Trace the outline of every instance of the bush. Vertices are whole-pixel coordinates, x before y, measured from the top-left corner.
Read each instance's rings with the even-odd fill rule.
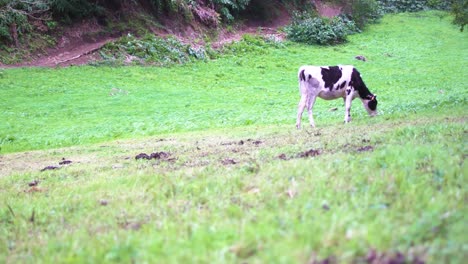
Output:
[[[318,17],[311,17],[304,13],[300,14],[295,13],[292,24],[286,27],[287,37],[292,41],[310,44],[331,45],[345,42],[348,35],[356,33],[360,31],[356,24],[345,16],[339,16],[331,19]]]
[[[27,1],[13,0],[9,1],[3,0],[0,3],[0,42],[9,42],[14,41],[16,46],[18,46],[19,37],[21,37],[24,33],[29,32],[32,28],[28,18],[33,19],[40,19],[43,14],[48,10],[48,6],[46,2],[42,1]]]
[[[101,6],[96,4],[91,1],[85,0],[47,0],[48,4],[52,14],[55,19],[58,20],[69,23],[76,19],[88,17],[95,15],[103,11]]]
[[[453,0],[451,1],[452,7],[452,12],[454,16],[454,18],[453,23],[459,26],[460,26],[460,31],[464,31],[464,26],[467,24],[468,20],[468,1],[464,0]]]
[[[260,36],[246,34],[243,35],[241,40],[229,43],[222,48],[221,52],[225,54],[234,54],[236,55],[249,53],[252,54],[265,54],[267,51],[266,47],[270,45],[273,46],[278,46],[278,42],[266,40]]]
[[[104,60],[103,64],[121,64],[138,62],[136,63],[146,63],[164,66],[187,63],[196,60],[205,60],[210,58],[209,55],[205,49],[201,47],[194,47],[184,44],[175,38],[174,37],[162,38],[149,34],[140,39],[137,38],[130,34],[127,35],[116,42],[106,44],[101,51],[101,56]]]
[[[378,0],[379,4],[381,5],[383,9],[386,13],[405,12],[415,12],[429,9],[433,9],[448,10],[450,6],[449,1],[445,0]]]
[[[345,7],[345,11],[352,19],[360,29],[363,29],[367,24],[375,22],[382,17],[384,13],[379,4],[379,3],[374,0],[351,0],[346,2]]]

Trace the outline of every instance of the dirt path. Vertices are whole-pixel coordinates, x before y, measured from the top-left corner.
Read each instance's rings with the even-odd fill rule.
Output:
[[[77,65],[86,63],[94,59],[98,58],[95,53],[97,51],[103,46],[109,42],[116,40],[112,38],[108,38],[101,40],[94,43],[80,43],[79,45],[75,45],[71,47],[64,47],[59,49],[52,53],[47,56],[40,58],[30,64],[24,66],[40,66],[45,67],[64,66]]]
[[[82,37],[91,32],[96,33],[102,30],[95,22],[89,21],[74,26],[58,40],[57,46],[48,50],[43,54],[29,60],[17,64],[5,65],[0,62],[0,68],[33,67],[59,67],[75,65],[82,65],[97,60],[101,59],[97,51],[109,42],[115,41],[119,37],[103,36],[92,39]],[[258,20],[249,21],[238,29],[231,31],[221,29],[217,40],[211,43],[213,48],[217,49],[228,43],[240,40],[244,34],[252,34],[271,35],[280,40],[285,39],[285,33],[280,33],[278,29],[289,24],[292,19],[286,10],[282,10],[280,15],[270,21]],[[321,1],[310,0],[314,2],[319,13],[324,16],[333,16],[341,13],[341,8],[322,4]],[[176,36],[186,43],[190,43],[198,33],[194,32],[188,36],[186,32],[179,32],[175,34]]]

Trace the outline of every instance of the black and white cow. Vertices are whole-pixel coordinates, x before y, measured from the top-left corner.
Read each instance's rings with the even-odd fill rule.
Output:
[[[309,116],[310,126],[315,127],[312,110],[314,104],[317,96],[323,99],[328,100],[343,98],[345,102],[345,114],[344,123],[351,122],[351,117],[350,113],[351,103],[354,98],[359,97],[370,116],[375,116],[377,113],[377,101],[376,96],[370,92],[364,83],[357,69],[349,65],[341,65],[337,66],[303,66],[299,68],[298,76],[299,80],[299,88],[301,97],[298,108],[296,127],[299,129],[301,125],[302,114],[306,106]]]

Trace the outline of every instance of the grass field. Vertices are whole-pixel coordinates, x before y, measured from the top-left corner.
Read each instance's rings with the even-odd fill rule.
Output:
[[[306,263],[316,261],[347,263],[421,263],[463,263],[468,253],[467,224],[467,164],[466,85],[468,53],[467,34],[460,33],[440,11],[388,16],[359,35],[353,35],[348,44],[332,47],[317,47],[289,44],[282,48],[265,48],[260,51],[168,68],[140,67],[74,67],[55,69],[28,68],[2,70],[0,82],[0,263],[112,263]],[[379,97],[379,117],[369,118],[357,99],[352,106],[353,122],[343,125],[344,102],[318,100],[314,109],[316,129],[295,130],[295,114],[298,101],[297,70],[301,64],[329,65],[353,64],[360,70],[367,85]],[[158,158],[148,160],[134,159],[140,153],[159,153]],[[354,60],[355,55],[366,55],[368,62]],[[48,166],[56,166],[54,170],[40,171]],[[65,160],[72,162],[66,165],[58,165]]]

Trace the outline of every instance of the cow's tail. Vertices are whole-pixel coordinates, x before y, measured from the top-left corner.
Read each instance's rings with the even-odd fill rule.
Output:
[[[299,89],[301,96],[304,94],[307,89],[307,82],[305,70],[304,68],[301,68],[300,67],[298,76],[299,80]]]
[[[299,74],[299,78],[300,82],[302,82],[306,80],[305,71],[305,69],[301,69]]]

